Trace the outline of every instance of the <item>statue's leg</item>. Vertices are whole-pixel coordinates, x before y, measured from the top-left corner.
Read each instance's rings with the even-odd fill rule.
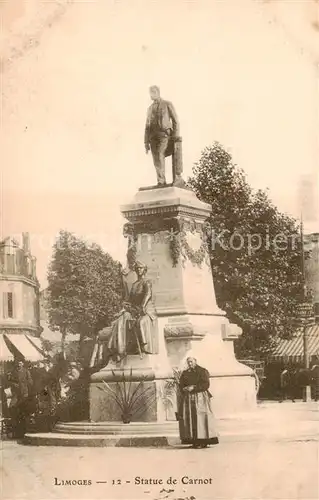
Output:
[[[121,355],[125,354],[127,341],[126,337],[127,323],[131,316],[128,312],[125,312],[113,323],[110,337],[107,343],[107,347],[109,351],[116,354]]]
[[[182,175],[183,171],[182,152],[182,142],[180,141],[175,141],[174,144],[173,163],[175,176],[179,177]]]
[[[154,351],[153,341],[152,336],[152,322],[149,316],[145,315],[140,318],[139,323],[140,335],[141,339],[142,349],[145,353],[153,353]]]
[[[151,149],[153,157],[153,160],[157,175],[157,183],[160,185],[166,185],[165,168],[165,153],[168,143],[168,137],[157,137],[151,140]]]
[[[174,150],[172,159],[173,175],[173,183],[178,187],[183,187],[185,184],[185,182],[182,178],[183,169],[182,152],[182,143],[180,139],[179,141],[175,141],[174,146]]]

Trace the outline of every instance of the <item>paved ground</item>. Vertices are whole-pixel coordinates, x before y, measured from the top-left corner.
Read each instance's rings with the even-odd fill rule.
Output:
[[[296,499],[307,500],[319,498],[318,463],[318,409],[315,404],[284,404],[262,405],[254,415],[247,415],[245,420],[230,419],[221,423],[221,442],[218,446],[203,450],[186,449],[181,447],[163,449],[141,448],[80,448],[36,447],[22,446],[12,442],[4,442],[2,454],[2,489],[0,496],[3,500],[20,499],[36,500],[57,499],[152,500],[163,498],[173,499],[193,497],[197,499],[251,500]],[[62,485],[65,480],[88,480],[93,484]],[[162,480],[164,484],[135,484],[142,479]],[[190,484],[193,479],[206,480],[207,484]],[[166,484],[170,477],[176,480],[176,484]]]
[[[279,440],[281,441],[299,438],[309,439],[318,438],[319,434],[319,407],[317,402],[312,402],[306,403],[299,401],[294,403],[290,402],[279,403],[274,401],[259,404],[256,412],[247,413],[235,418],[222,419],[219,424],[222,436],[228,441],[244,441],[263,438],[263,440]]]

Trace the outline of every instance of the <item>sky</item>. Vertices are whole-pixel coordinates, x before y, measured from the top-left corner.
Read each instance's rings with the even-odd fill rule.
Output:
[[[299,218],[302,207],[308,231],[319,231],[316,191],[318,184],[318,69],[307,52],[298,49],[298,43],[260,2],[252,0],[140,0],[54,1],[28,0],[23,11],[18,11],[18,0],[6,0],[0,9],[3,30],[2,45],[6,49],[1,77],[1,121],[0,148],[2,160],[1,187],[1,232],[3,237],[30,231],[32,252],[37,258],[40,284],[46,286],[46,268],[51,256],[52,245],[59,229],[67,229],[100,244],[117,259],[124,260],[126,247],[122,235],[123,220],[120,213],[120,205],[130,201],[139,187],[156,183],[151,157],[144,154],[143,139],[146,110],[149,104],[148,86],[158,84],[163,97],[172,101],[179,116],[183,146],[185,178],[190,174],[204,147],[218,141],[231,152],[235,163],[245,170],[248,182],[255,188],[269,189],[270,196],[281,210]],[[306,190],[308,203],[301,204]]]

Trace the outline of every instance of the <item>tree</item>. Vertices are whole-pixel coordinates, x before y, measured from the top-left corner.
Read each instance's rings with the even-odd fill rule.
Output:
[[[295,327],[294,320],[295,308],[300,299],[301,266],[300,268],[301,249],[297,222],[294,219],[280,212],[270,200],[267,191],[254,191],[246,180],[244,172],[233,163],[231,155],[217,142],[203,151],[199,162],[194,165],[192,177],[187,181],[199,198],[203,201],[211,204],[212,210],[210,221],[212,232],[210,243],[210,253],[216,296],[219,307],[225,311],[228,319],[243,328],[243,334],[236,347],[240,356],[259,355],[265,354],[277,336],[288,337]]]
[[[100,330],[109,324],[120,307],[121,293],[120,264],[115,261],[96,244],[89,244],[66,231],[60,231],[59,236],[53,248],[53,254],[48,273],[48,312],[50,328],[62,332],[62,345],[64,345],[66,334],[80,334],[80,350],[84,337],[95,338]]]

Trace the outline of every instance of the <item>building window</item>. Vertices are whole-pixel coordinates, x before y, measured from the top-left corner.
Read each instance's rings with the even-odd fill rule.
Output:
[[[5,258],[3,253],[0,253],[0,273],[5,273]]]
[[[3,297],[3,317],[6,318],[14,318],[14,296],[12,292],[4,292]]]
[[[8,253],[6,257],[7,259],[7,268],[6,270],[7,274],[14,274],[15,272],[15,255],[9,254]]]
[[[24,256],[21,250],[19,249],[16,254],[16,274],[22,275],[23,273],[23,262],[24,264],[23,258]]]
[[[32,262],[30,258],[31,257],[27,257],[26,264],[27,262],[27,276],[30,277],[32,276]]]
[[[13,318],[13,294],[12,292],[8,292],[7,297],[8,295],[8,316],[9,318]]]

